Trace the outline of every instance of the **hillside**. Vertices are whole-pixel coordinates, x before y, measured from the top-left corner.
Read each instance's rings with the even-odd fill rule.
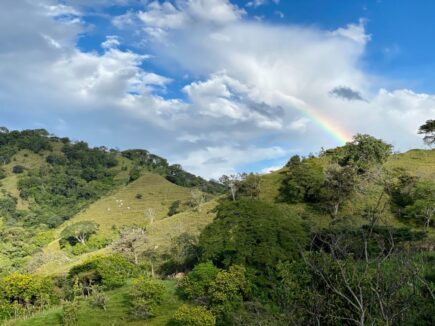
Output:
[[[400,316],[401,320],[428,318],[431,305],[422,284],[410,276],[418,274],[425,287],[432,289],[431,250],[435,237],[432,219],[425,224],[421,217],[426,207],[433,207],[433,192],[435,181],[435,150],[416,150],[390,155],[391,146],[364,134],[360,140],[326,151],[317,157],[292,157],[286,167],[266,175],[244,174],[229,177],[221,184],[206,181],[144,150],[115,151],[104,148],[91,148],[85,143],[56,138],[41,130],[0,134],[0,156],[4,163],[1,167],[0,194],[1,234],[4,240],[0,248],[0,291],[3,295],[0,317],[8,325],[183,325],[207,326],[235,324],[248,325],[259,322],[269,325],[289,324],[303,320],[306,325],[313,324],[312,315],[305,313],[306,309],[318,309],[299,297],[316,296],[325,302],[334,296],[334,308],[343,313],[359,314],[328,289],[328,282],[346,281],[346,287],[361,286],[361,280],[371,279],[364,291],[385,291],[412,303],[412,314]],[[407,294],[410,285],[422,293],[414,303]],[[324,312],[317,312],[326,325],[333,325],[336,320]],[[389,274],[391,265],[402,277],[399,281]],[[340,257],[328,258],[329,252],[338,249]],[[373,275],[389,275],[381,283]],[[383,304],[399,304],[389,296]],[[408,289],[395,292],[397,282]],[[227,190],[234,189],[234,200]],[[359,148],[359,142],[371,144]],[[419,270],[411,270],[409,266],[418,266]],[[290,314],[285,305],[293,306]]]

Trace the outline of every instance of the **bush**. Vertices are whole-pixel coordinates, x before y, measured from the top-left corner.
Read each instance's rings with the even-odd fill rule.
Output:
[[[137,275],[138,271],[137,267],[121,255],[110,255],[112,256],[101,257],[97,257],[90,260],[81,265],[76,266],[71,269],[69,273],[68,278],[71,280],[78,276],[79,283],[86,289],[95,284],[103,286],[104,289],[112,289],[124,285],[127,279]]]
[[[169,209],[168,216],[172,216],[178,213],[179,211],[180,206],[181,202],[180,200],[176,200],[178,201],[174,201],[171,205]]]
[[[182,305],[176,312],[174,316],[172,321],[172,325],[177,326],[212,326],[216,325],[216,319],[211,312],[204,308],[199,306]]]
[[[20,174],[24,172],[25,169],[24,166],[19,165],[15,165],[14,167],[13,165],[12,172],[16,174]]]
[[[92,299],[91,301],[92,305],[101,309],[106,310],[108,301],[108,298],[106,294],[97,287],[93,287],[92,292]]]
[[[6,173],[4,169],[0,168],[0,180],[5,178],[6,177]]]
[[[156,307],[162,303],[165,291],[165,288],[161,281],[141,277],[134,280],[131,295],[131,312],[134,317],[140,319],[146,319],[156,316]]]
[[[143,195],[141,193],[137,193],[135,196],[136,199],[142,199],[143,197]]]
[[[80,308],[79,303],[78,301],[72,301],[74,302],[69,302],[64,304],[63,307],[62,324],[66,326],[76,326],[78,323],[78,313]]]
[[[38,308],[43,308],[48,305],[57,302],[57,299],[54,293],[54,287],[53,283],[50,279],[26,274],[13,273],[0,280],[0,292],[1,296],[0,303],[0,317],[6,318],[11,317],[11,313],[20,314],[20,312],[31,311]]]
[[[195,266],[193,270],[184,278],[180,281],[180,291],[183,296],[188,299],[195,300],[203,300],[208,294],[208,289],[212,281],[214,281],[216,277],[220,270],[210,262],[205,263],[201,263]]]

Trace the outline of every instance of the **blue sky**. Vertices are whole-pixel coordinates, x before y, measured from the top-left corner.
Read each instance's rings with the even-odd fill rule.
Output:
[[[268,0],[244,1],[200,0],[149,1],[141,0],[4,0],[0,4],[0,124],[15,129],[42,127],[58,135],[85,140],[96,146],[102,145],[121,148],[145,148],[207,178],[237,171],[263,171],[281,166],[292,155],[318,152],[320,148],[340,145],[357,132],[369,133],[393,143],[398,151],[423,146],[416,132],[418,126],[435,115],[435,78],[433,73],[435,53],[434,2],[403,0],[351,1],[303,0],[288,1]]]

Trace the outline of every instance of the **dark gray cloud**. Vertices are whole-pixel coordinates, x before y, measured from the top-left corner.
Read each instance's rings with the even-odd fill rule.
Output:
[[[351,101],[357,100],[358,101],[366,101],[361,94],[361,93],[349,87],[345,86],[338,86],[340,87],[336,87],[332,90],[331,90],[329,94],[335,97],[336,97]]]
[[[203,164],[218,164],[227,163],[228,161],[227,159],[220,157],[214,157],[212,158],[211,158],[204,162]]]

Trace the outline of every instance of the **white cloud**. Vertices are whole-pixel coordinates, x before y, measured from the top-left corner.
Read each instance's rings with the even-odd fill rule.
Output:
[[[167,30],[176,29],[187,28],[191,26],[197,26],[204,24],[211,26],[222,26],[239,20],[245,13],[243,9],[239,9],[236,5],[231,4],[228,0],[179,0],[174,3],[167,1],[162,2],[157,1],[153,1],[148,4],[145,10],[138,12],[138,19],[144,24],[144,29],[150,36],[160,39],[165,36]],[[127,23],[132,22],[132,18],[127,14],[115,19],[113,23],[118,26],[123,26]]]
[[[48,129],[68,130],[79,138],[97,137],[101,144],[116,144],[125,147],[144,147],[183,165],[192,172],[208,177],[217,177],[257,162],[268,160],[284,161],[290,149],[303,148],[304,154],[340,144],[332,135],[342,129],[348,133],[367,132],[405,148],[418,146],[421,142],[415,131],[420,124],[435,114],[435,96],[406,90],[384,90],[377,80],[361,69],[361,60],[370,37],[366,32],[363,20],[332,31],[289,25],[275,25],[243,19],[244,12],[227,1],[209,0],[189,0],[172,2],[151,2],[140,11],[127,10],[125,14],[112,20],[121,36],[109,36],[101,45],[99,52],[85,52],[76,47],[77,39],[87,31],[82,19],[86,6],[85,1],[68,1],[62,5],[55,1],[23,2],[8,0],[0,3],[0,72],[0,100],[2,115],[35,121],[44,121]],[[367,101],[344,101],[329,94],[338,87],[344,87],[364,96]],[[125,43],[145,45],[143,53],[124,50]],[[155,72],[170,71],[171,78]],[[183,96],[169,95],[182,90]],[[161,69],[153,72],[153,65]]]
[[[337,36],[341,36],[349,39],[361,44],[366,44],[371,38],[371,36],[366,34],[365,29],[366,20],[364,19],[360,19],[358,24],[348,24],[347,26],[343,28],[344,27],[339,28],[331,33],[332,35]]]
[[[287,151],[279,147],[273,147],[261,148],[253,146],[239,148],[231,146],[227,146],[214,147],[208,147],[195,151],[190,152],[185,158],[180,157],[177,161],[189,170],[196,171],[201,175],[205,175],[217,179],[223,174],[232,174],[236,172],[235,167],[259,161],[281,158],[287,154]]]

